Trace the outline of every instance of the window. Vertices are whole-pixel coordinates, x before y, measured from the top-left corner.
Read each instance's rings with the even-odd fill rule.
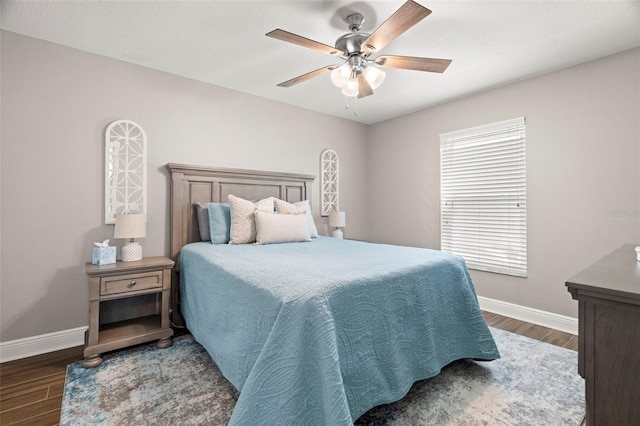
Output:
[[[525,118],[514,119],[440,135],[441,161],[441,249],[463,256],[470,269],[527,277],[526,187],[525,158]]]

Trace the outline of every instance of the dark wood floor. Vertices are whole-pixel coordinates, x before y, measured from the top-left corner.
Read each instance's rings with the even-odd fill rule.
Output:
[[[0,364],[0,425],[12,425],[49,426],[58,424],[67,364],[82,359],[83,347],[75,347],[69,349]],[[493,327],[516,333],[545,342],[577,351],[578,345],[577,336],[561,332],[537,325],[486,312],[483,312],[488,324]]]

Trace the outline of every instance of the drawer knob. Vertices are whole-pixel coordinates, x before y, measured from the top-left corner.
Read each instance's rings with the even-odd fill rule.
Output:
[[[128,286],[128,287],[132,287],[136,285],[136,281],[134,280],[135,281],[131,281],[129,285]]]

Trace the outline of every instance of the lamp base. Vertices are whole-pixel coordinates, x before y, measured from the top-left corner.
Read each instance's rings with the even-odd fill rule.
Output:
[[[343,233],[341,229],[335,229],[332,233],[332,237],[335,238],[343,239]]]
[[[124,246],[123,246],[121,251],[122,257],[122,261],[125,262],[137,261],[142,260],[142,248],[138,242],[134,241],[128,243]]]

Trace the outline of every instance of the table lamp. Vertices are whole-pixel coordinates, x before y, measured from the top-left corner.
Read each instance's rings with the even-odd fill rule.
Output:
[[[337,238],[343,238],[343,233],[341,229],[345,227],[346,223],[346,217],[345,212],[341,211],[331,211],[329,217],[329,226],[335,228],[332,233],[332,237]]]
[[[146,237],[146,218],[144,214],[116,214],[116,220],[114,232],[114,238],[123,239],[129,239],[128,243],[122,247],[122,261],[127,262],[134,261],[138,261],[142,259],[142,248],[138,242],[133,239]]]

